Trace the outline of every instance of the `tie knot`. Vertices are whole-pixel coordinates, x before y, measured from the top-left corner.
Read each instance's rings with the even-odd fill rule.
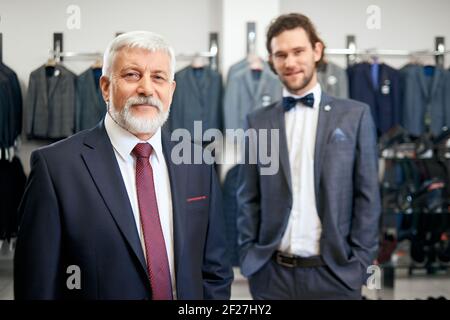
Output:
[[[138,158],[149,158],[153,150],[152,146],[148,143],[137,143],[132,152]]]

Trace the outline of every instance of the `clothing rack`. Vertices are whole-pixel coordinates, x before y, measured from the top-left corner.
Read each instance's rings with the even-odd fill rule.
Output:
[[[356,37],[353,35],[347,35],[347,48],[333,49],[326,48],[324,52],[328,55],[342,55],[347,56],[347,66],[355,63],[358,56],[363,55],[402,57],[415,56],[435,56],[436,66],[444,67],[445,55],[450,53],[450,50],[446,50],[445,45],[445,37],[435,37],[435,49],[430,51],[431,50],[418,50],[414,51],[406,50],[378,49],[374,48],[362,50],[357,48],[356,43]]]
[[[96,59],[100,59],[104,56],[102,52],[64,52],[63,47],[63,33],[53,33],[53,50],[49,50],[49,55],[54,58],[57,63],[62,62],[64,58],[88,60]]]

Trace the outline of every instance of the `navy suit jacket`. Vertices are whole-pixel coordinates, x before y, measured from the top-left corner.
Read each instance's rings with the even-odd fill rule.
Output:
[[[322,93],[316,137],[314,160],[314,167],[316,206],[322,226],[322,232],[320,240],[320,252],[325,262],[338,278],[350,288],[360,289],[367,275],[366,268],[373,262],[378,246],[379,219],[381,214],[377,168],[378,161],[375,130],[368,106],[357,101],[334,98]],[[272,105],[249,114],[247,118],[247,127],[257,129],[279,129],[279,170],[273,175],[260,175],[261,169],[269,165],[257,155],[256,165],[248,161],[240,166],[238,196],[238,205],[239,209],[238,224],[241,268],[243,275],[248,277],[254,274],[267,263],[273,254],[278,249],[289,219],[293,201],[290,167],[285,129],[284,111],[281,102]],[[255,140],[250,138],[250,144],[246,151],[246,157],[256,155],[249,153],[259,147],[254,145]],[[268,138],[267,154],[273,154],[272,142]]]
[[[209,67],[200,68],[196,71],[191,65],[175,73],[176,88],[170,110],[170,116],[165,126],[172,130],[183,128],[189,130],[194,140],[198,140],[194,135],[194,121],[202,121],[202,130],[201,134],[208,129],[214,129],[223,130],[222,97],[223,88],[221,75]]]
[[[401,110],[402,106],[401,97],[401,92],[400,72],[397,70],[383,63],[379,64],[378,84],[374,87],[371,75],[371,69],[372,65],[369,63],[359,63],[348,68],[350,98],[366,103],[370,106],[374,121],[380,136],[396,125],[401,123]]]
[[[132,210],[118,164],[102,121],[98,126],[90,130],[81,132],[67,139],[34,152],[31,159],[32,170],[27,185],[26,191],[19,210],[22,217],[16,248],[14,266],[14,285],[15,297],[19,299],[147,299],[151,297],[151,290],[146,269],[146,264]],[[219,185],[213,167],[205,164],[184,164],[176,165],[169,160],[173,144],[164,131],[162,142],[169,173],[173,208],[173,224],[176,286],[178,299],[229,299],[232,279],[232,271],[227,253]],[[81,273],[81,289],[68,290],[66,283],[68,278],[67,268],[72,265],[79,266]],[[191,198],[199,198],[199,201],[187,201]]]

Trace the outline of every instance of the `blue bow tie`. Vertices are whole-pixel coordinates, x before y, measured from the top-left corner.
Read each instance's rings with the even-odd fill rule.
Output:
[[[290,96],[286,97],[283,97],[282,104],[285,111],[288,111],[294,107],[299,102],[304,105],[312,108],[314,104],[314,95],[315,94],[311,93],[301,98],[296,99],[296,98]]]

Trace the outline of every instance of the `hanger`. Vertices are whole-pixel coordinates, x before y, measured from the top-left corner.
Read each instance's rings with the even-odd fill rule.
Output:
[[[253,70],[262,71],[264,67],[263,62],[263,61],[260,57],[253,53],[251,53],[247,56],[247,60],[249,64],[250,69]]]
[[[195,69],[202,68],[204,68],[207,64],[206,59],[203,57],[198,53],[196,53],[193,58],[191,63],[191,67]]]
[[[99,56],[91,66],[92,69],[101,69],[103,66],[103,62],[101,57]]]
[[[47,67],[55,67],[57,64],[57,62],[55,58],[54,57],[50,57],[50,59],[49,57],[45,65]]]

